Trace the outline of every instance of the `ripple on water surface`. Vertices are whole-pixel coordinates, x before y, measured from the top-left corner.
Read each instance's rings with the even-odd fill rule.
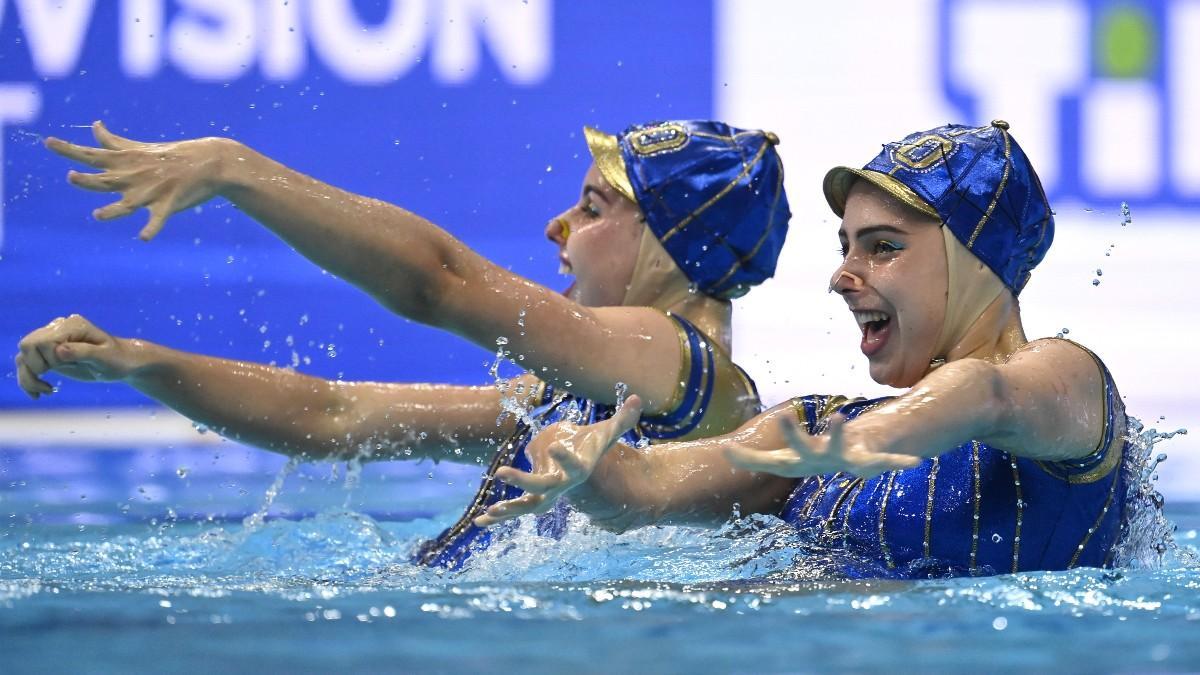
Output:
[[[748,517],[714,531],[672,527],[647,528],[622,535],[599,531],[577,517],[559,542],[536,536],[525,522],[507,543],[481,554],[461,572],[447,573],[407,564],[416,543],[436,534],[457,513],[443,508],[436,518],[378,519],[352,508],[325,508],[308,517],[217,521],[171,518],[87,527],[11,523],[0,538],[0,631],[7,636],[5,661],[34,670],[67,667],[86,657],[113,669],[196,661],[245,669],[267,658],[272,666],[312,670],[351,665],[364,668],[491,669],[536,665],[547,670],[616,668],[622,665],[674,671],[685,665],[717,670],[891,667],[901,652],[909,665],[958,670],[984,662],[993,668],[1148,669],[1186,670],[1200,667],[1200,650],[1192,636],[1200,624],[1200,581],[1196,544],[1200,508],[1182,504],[1169,511],[1182,530],[1164,516],[1152,483],[1162,434],[1137,428],[1139,444],[1126,469],[1139,478],[1131,495],[1139,505],[1127,529],[1123,568],[916,581],[845,581],[829,576],[838,553],[822,550],[773,517]]]

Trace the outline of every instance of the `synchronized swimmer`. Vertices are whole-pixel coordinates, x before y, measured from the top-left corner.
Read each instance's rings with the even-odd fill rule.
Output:
[[[102,220],[126,216],[145,206],[151,215],[141,237],[154,238],[171,214],[216,197],[224,196],[317,264],[356,285],[399,314],[459,334],[490,350],[501,335],[527,372],[500,391],[495,387],[324,381],[285,369],[176,351],[145,341],[113,337],[79,315],[57,319],[22,339],[16,360],[19,384],[34,398],[53,390],[41,377],[50,370],[81,380],[122,381],[231,439],[306,459],[431,459],[486,464],[489,473],[461,519],[414,554],[418,562],[455,568],[494,537],[471,523],[491,504],[520,495],[519,489],[494,480],[502,466],[530,467],[524,448],[536,427],[562,419],[593,423],[611,415],[621,381],[647,402],[630,442],[697,438],[731,431],[762,410],[753,382],[732,360],[731,301],[773,274],[790,218],[775,135],[703,120],[633,126],[618,136],[584,129],[592,159],[577,203],[549,223],[545,231],[574,282],[566,296],[526,280],[484,259],[431,223],[396,206],[351,194],[302,175],[230,139],[209,138],[168,143],[142,143],[119,137],[97,122],[93,129],[99,148],[48,139],[48,148],[101,171],[70,174],[70,182],[85,189],[120,193],[123,198],[94,212]],[[523,419],[496,420],[505,412],[503,397],[515,398],[529,410]],[[540,522],[539,530],[554,536],[564,526],[561,512]]]

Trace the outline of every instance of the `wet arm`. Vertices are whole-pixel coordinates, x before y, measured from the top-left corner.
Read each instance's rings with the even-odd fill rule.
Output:
[[[1060,460],[1082,457],[1094,451],[1103,432],[1105,411],[1103,377],[1094,359],[1086,352],[1066,341],[1045,340],[1028,344],[1005,363],[995,364],[976,359],[965,359],[948,363],[929,374],[903,396],[846,424],[847,439],[857,437],[873,446],[872,437],[887,439],[884,452],[931,457],[972,439],[1033,459]]]
[[[535,375],[584,397],[603,402],[615,401],[614,384],[621,381],[644,397],[648,414],[663,412],[675,388],[679,369],[661,365],[678,363],[680,350],[673,323],[659,312],[643,308],[586,308],[551,290],[493,264],[432,223],[397,206],[346,192],[294,171],[242,145],[230,143],[221,193],[317,264],[372,294],[382,305],[409,318],[456,333],[491,351],[500,337],[508,341],[508,348]]]
[[[778,513],[795,483],[794,479],[735,468],[726,458],[725,449],[734,444],[764,450],[776,448],[785,443],[780,430],[780,420],[795,414],[789,402],[755,417],[733,433],[703,440],[655,445],[641,451],[619,443],[606,453],[587,482],[568,493],[571,503],[604,527],[620,531],[652,524],[683,524],[718,525],[728,520],[736,505],[741,513]]]
[[[500,408],[500,396],[495,387],[475,387],[330,381],[260,364],[207,357],[174,350],[147,342],[125,341],[135,365],[123,380],[138,390],[228,438],[284,454],[313,460],[425,458],[463,462],[484,461],[490,454],[493,442],[513,424],[498,428],[496,421]]]

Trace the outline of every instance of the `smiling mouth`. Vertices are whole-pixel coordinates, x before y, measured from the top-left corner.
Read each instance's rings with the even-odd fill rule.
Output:
[[[872,310],[854,310],[853,313],[862,333],[861,349],[864,354],[869,357],[881,350],[885,345],[890,335],[892,317],[884,312]]]

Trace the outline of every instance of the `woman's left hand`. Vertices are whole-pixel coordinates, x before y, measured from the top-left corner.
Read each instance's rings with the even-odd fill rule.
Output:
[[[836,414],[830,418],[827,433],[817,436],[809,435],[792,419],[783,419],[780,424],[780,430],[788,447],[765,451],[742,445],[731,445],[726,450],[726,456],[732,464],[743,469],[789,477],[803,477],[843,472],[865,478],[873,477],[888,471],[915,467],[923,461],[923,457],[889,452],[881,449],[884,444],[881,434],[864,433],[856,429],[847,430],[848,422],[842,414]]]
[[[144,207],[150,212],[150,218],[139,234],[140,239],[148,241],[160,232],[167,218],[173,214],[204,202],[216,196],[219,190],[220,168],[226,155],[239,145],[233,140],[213,137],[172,142],[140,142],[118,136],[107,129],[102,122],[98,121],[91,126],[99,147],[79,145],[51,137],[44,142],[47,148],[63,156],[100,170],[100,173],[68,172],[68,181],[75,186],[91,191],[120,193],[121,199],[93,211],[93,216],[99,220],[109,220],[127,216]]]
[[[631,395],[610,419],[594,424],[579,426],[567,423],[555,423],[545,428],[525,448],[533,466],[531,473],[507,466],[497,469],[495,476],[502,481],[522,489],[525,494],[493,505],[473,521],[478,527],[485,527],[529,514],[548,511],[560,496],[587,481],[606,452],[637,424],[642,412],[642,401],[635,395]]]

